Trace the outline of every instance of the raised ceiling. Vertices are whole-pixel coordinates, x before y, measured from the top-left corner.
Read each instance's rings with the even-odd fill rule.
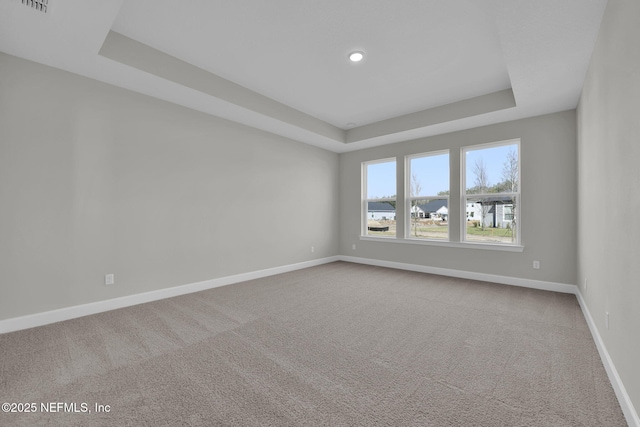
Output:
[[[340,152],[575,108],[607,0],[354,0],[344,1],[259,0],[203,1],[147,0],[125,1],[50,0],[46,14],[23,5],[21,0],[0,1],[0,51],[49,65],[304,142]],[[365,60],[356,64],[349,62],[346,55],[355,50],[365,51]]]

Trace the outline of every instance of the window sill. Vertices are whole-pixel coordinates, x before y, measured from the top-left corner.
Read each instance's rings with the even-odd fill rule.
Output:
[[[408,244],[429,246],[446,247],[489,250],[511,252],[523,252],[524,246],[520,245],[498,244],[467,242],[456,242],[431,240],[405,239],[390,237],[359,236],[361,241],[370,241],[390,243]]]

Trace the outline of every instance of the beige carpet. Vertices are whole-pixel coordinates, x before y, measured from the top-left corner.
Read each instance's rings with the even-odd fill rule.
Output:
[[[195,425],[266,426],[621,426],[626,424],[575,297],[571,295],[339,262],[0,336],[1,375],[0,396],[1,402],[38,403],[37,413],[0,413],[0,425],[49,425],[82,426],[104,425],[159,426]],[[56,403],[75,403],[79,412],[85,403],[91,412],[42,413],[41,402],[63,411]],[[95,413],[95,404],[110,405],[110,413]]]

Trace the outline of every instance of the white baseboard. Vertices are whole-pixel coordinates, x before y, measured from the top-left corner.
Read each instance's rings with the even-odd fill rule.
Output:
[[[570,285],[479,273],[401,263],[348,256],[334,256],[325,258],[272,268],[209,280],[137,294],[58,309],[4,320],[0,320],[0,334],[40,326],[102,312],[181,295],[227,285],[320,265],[340,260],[349,262],[450,276],[533,288],[568,293],[576,293],[577,289],[574,285]]]
[[[337,261],[339,257],[335,256],[282,266],[214,279],[168,288],[106,300],[63,308],[4,320],[0,320],[0,334],[44,325],[125,307],[191,293],[213,288],[284,273]]]
[[[339,260],[350,262],[405,270],[468,279],[477,280],[529,288],[573,294],[577,294],[577,288],[575,285],[544,281],[489,274],[458,270],[403,263],[348,256],[339,256]]]
[[[579,303],[598,350],[602,361],[627,422],[630,427],[640,427],[640,417],[635,409],[611,358],[601,337],[584,299],[579,289],[576,294]]]

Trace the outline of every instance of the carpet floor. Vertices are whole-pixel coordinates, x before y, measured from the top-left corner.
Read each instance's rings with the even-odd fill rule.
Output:
[[[315,267],[26,330],[0,335],[0,400],[37,406],[29,413],[0,413],[1,426],[65,425],[174,426],[621,426],[627,425],[578,304],[573,295],[340,262]]]

